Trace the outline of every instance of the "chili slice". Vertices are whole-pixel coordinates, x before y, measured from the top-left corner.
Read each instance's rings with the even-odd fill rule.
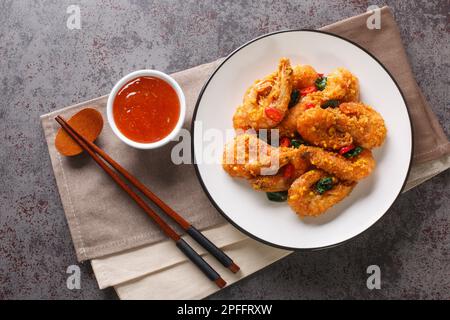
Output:
[[[283,117],[282,112],[277,109],[272,107],[268,107],[265,109],[265,113],[267,117],[275,122],[277,122],[281,121]]]
[[[289,138],[285,137],[283,137],[280,141],[280,146],[285,147],[289,147],[291,146],[291,142]]]
[[[315,86],[311,86],[301,89],[300,91],[300,95],[303,96],[304,96],[310,93],[315,92],[318,90],[316,86],[314,85]]]
[[[342,155],[343,155],[348,152],[354,149],[355,147],[354,145],[351,145],[343,147],[339,150],[339,154]]]
[[[295,168],[293,164],[290,163],[286,165],[283,170],[283,177],[287,179],[291,179],[294,175],[295,171]]]

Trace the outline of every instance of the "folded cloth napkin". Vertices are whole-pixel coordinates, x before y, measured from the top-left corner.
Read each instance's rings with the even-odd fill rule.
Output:
[[[53,119],[58,113],[66,117],[89,105],[104,113],[106,96],[50,113],[41,117],[54,172],[71,233],[79,260],[97,258],[92,263],[97,279],[111,279],[113,274],[106,268],[97,268],[120,260],[122,255],[132,254],[136,257],[144,256],[142,252],[164,245],[163,236],[137,207],[116,187],[110,182],[109,177],[100,173],[93,163],[83,156],[73,158],[61,158],[54,148],[54,138],[57,127]],[[369,30],[366,26],[368,13],[338,22],[322,29],[343,36],[361,45],[371,52],[387,67],[399,84],[405,96],[412,120],[414,131],[414,164],[410,176],[410,185],[418,184],[449,167],[450,144],[429,107],[424,100],[410,69],[397,27],[389,9],[385,6],[381,11],[381,29]],[[227,225],[212,207],[202,191],[191,166],[187,165],[176,166],[170,163],[170,145],[163,149],[144,152],[131,149],[120,143],[106,125],[98,142],[102,148],[157,192],[159,196],[175,209],[183,214],[199,228],[219,232]],[[147,269],[137,260],[131,265],[122,265],[123,271],[134,270],[132,275],[125,275],[121,283],[99,280],[101,287],[114,285],[122,298],[139,297],[141,285],[162,284],[171,292],[178,289],[168,275],[172,272],[190,272],[191,265],[171,256],[177,250],[163,251],[168,260],[158,266],[160,255],[156,254],[152,268]],[[231,250],[237,255],[248,258],[238,262],[246,265],[241,274],[236,276],[235,280],[257,270],[289,253],[288,251],[270,248],[246,238],[241,241],[227,241],[226,251]],[[173,75],[182,87],[187,97],[187,114],[185,128],[189,127],[196,98],[204,82],[221,60],[180,72]],[[200,293],[194,297],[199,298],[215,291],[199,289],[203,284],[195,282]],[[249,251],[261,253],[257,259]],[[189,298],[193,296],[185,295],[178,298]],[[227,237],[228,233],[221,235]]]

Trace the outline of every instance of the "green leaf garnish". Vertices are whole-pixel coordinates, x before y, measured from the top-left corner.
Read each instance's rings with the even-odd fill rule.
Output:
[[[316,191],[320,194],[322,194],[327,191],[333,188],[333,179],[330,177],[326,177],[321,179],[316,183]]]
[[[291,142],[291,146],[295,147],[293,148],[298,148],[302,145],[306,144],[306,143],[303,139],[299,138],[297,139],[292,139]]]
[[[339,106],[340,105],[340,101],[338,100],[332,99],[327,101],[321,105],[321,108],[325,109],[329,107],[335,108]]]
[[[299,100],[300,94],[300,92],[298,90],[294,89],[293,91],[292,89],[290,101],[288,107],[289,108],[291,108],[297,104]]]
[[[325,89],[327,82],[327,77],[320,77],[315,80],[315,85],[317,89],[321,91]]]
[[[346,158],[350,158],[358,155],[363,151],[363,148],[359,146],[351,150],[344,154],[342,155]]]
[[[288,192],[286,191],[281,191],[279,192],[268,192],[266,193],[267,197],[270,201],[279,202],[283,202],[287,200],[288,196]]]

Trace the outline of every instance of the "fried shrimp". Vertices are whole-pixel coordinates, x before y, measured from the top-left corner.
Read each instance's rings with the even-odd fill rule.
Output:
[[[293,137],[299,132],[297,129],[297,120],[305,111],[319,106],[327,100],[320,91],[318,92],[311,93],[302,98],[296,105],[289,109],[284,118],[276,128],[279,129],[279,135],[282,137]]]
[[[308,170],[310,166],[309,162],[303,159],[299,151],[293,155],[288,164],[280,168],[279,172],[275,175],[258,176],[250,181],[253,188],[258,191],[271,192],[275,192],[284,191],[288,190],[292,182]]]
[[[303,138],[303,139],[316,146],[319,146],[323,148],[337,150],[341,148],[353,144],[353,139],[350,133],[344,131],[340,131],[337,125],[338,118],[336,114],[328,109],[317,108],[313,108],[303,112],[297,119],[296,126],[297,130]]]
[[[343,180],[354,181],[358,181],[369,176],[375,167],[376,163],[370,150],[364,149],[357,155],[348,159],[336,153],[327,151],[317,147],[307,146],[300,146],[301,155],[304,159],[309,161],[312,165],[329,173]]]
[[[341,181],[321,170],[314,169],[305,173],[293,182],[288,192],[288,203],[291,207],[300,217],[311,216],[318,216],[334,205],[342,200],[349,195],[356,183],[352,182]],[[318,185],[323,182],[326,178],[328,188],[320,190]]]
[[[222,162],[223,169],[231,176],[246,179],[254,190],[266,192],[268,201],[286,201],[299,217],[318,216],[350,194],[357,183],[371,174],[377,165],[370,149],[383,145],[387,132],[384,120],[378,112],[360,101],[359,79],[344,67],[337,68],[327,75],[318,72],[310,65],[297,65],[292,68],[287,58],[281,58],[276,71],[253,83],[247,90],[233,117],[233,126],[237,136],[225,146]],[[280,146],[272,146],[249,132],[256,132],[261,129],[270,129],[272,141],[278,140]],[[274,129],[278,130],[279,137],[273,138]],[[249,131],[241,135],[241,129]],[[265,132],[258,131],[261,138]]]
[[[327,76],[327,83],[325,88],[322,92],[323,96],[329,100],[338,100],[342,102],[355,101],[359,101],[359,83],[357,78],[348,70],[344,68],[337,68]]]
[[[368,149],[381,146],[385,139],[387,131],[383,119],[380,114],[370,107],[360,103],[350,102],[340,104],[338,108],[326,108],[328,109],[315,108],[302,112],[297,118],[297,130],[305,140],[312,144],[323,148],[336,150],[354,143]]]
[[[292,137],[295,136],[297,129],[297,120],[304,111],[310,109],[324,105],[328,100],[335,100],[340,102],[345,101],[359,101],[359,84],[357,79],[351,72],[344,68],[338,68],[328,75],[326,84],[323,91],[313,91],[304,95],[298,103],[288,110],[284,118],[276,128],[280,130],[279,132],[280,136]],[[294,89],[315,88],[315,82],[318,78],[318,74],[311,66],[305,65],[298,65],[293,68],[293,76],[292,85]],[[329,137],[325,143],[328,145],[332,145]],[[339,144],[336,148],[339,148]]]
[[[276,173],[279,168],[289,163],[294,156],[299,154],[299,150],[294,148],[282,147],[276,148],[259,139],[255,135],[247,134],[243,134],[237,136],[231,141],[226,144],[223,155],[222,161],[222,165],[224,169],[230,176],[251,179],[262,174]]]
[[[359,103],[341,103],[337,109],[339,112],[334,111],[337,115],[337,124],[340,129],[349,132],[353,138],[355,142],[365,148],[372,149],[372,148],[381,146],[386,138],[387,130],[383,119],[379,113],[369,106]]]
[[[293,107],[289,109],[284,118],[277,127],[274,127],[279,130],[279,136],[282,137],[289,137],[291,138],[295,136],[297,132],[297,120],[300,115],[305,111],[304,105],[302,103],[298,103]]]
[[[293,88],[300,89],[308,87],[314,85],[316,80],[318,77],[318,75],[316,71],[312,66],[308,65],[296,65],[293,69],[292,84]]]
[[[275,127],[283,118],[288,109],[288,105],[290,101],[292,86],[292,70],[289,59],[283,58],[280,60],[277,72],[273,73],[261,80],[257,80],[247,91],[244,96],[243,103],[237,109],[233,117],[233,125],[235,129],[247,129],[252,128],[256,130],[261,129],[266,129]]]

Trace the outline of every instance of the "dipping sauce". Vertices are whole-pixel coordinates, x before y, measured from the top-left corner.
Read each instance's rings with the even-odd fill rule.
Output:
[[[118,91],[113,104],[113,114],[116,125],[122,134],[133,141],[143,143],[150,143],[158,141],[167,136],[175,127],[178,121],[180,114],[180,103],[176,92],[172,86],[163,80],[155,77],[139,77],[128,82]]]

